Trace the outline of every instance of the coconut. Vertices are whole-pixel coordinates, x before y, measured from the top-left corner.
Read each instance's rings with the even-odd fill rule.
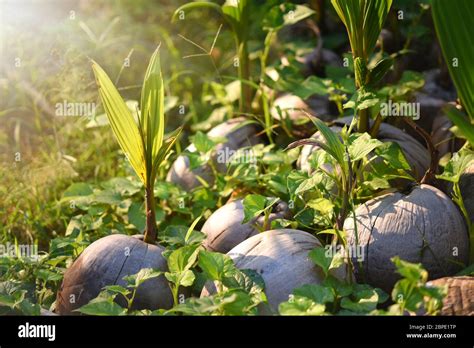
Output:
[[[212,160],[216,162],[216,169],[220,172],[225,172],[227,168],[225,161],[218,161],[218,153],[231,154],[241,148],[248,146],[252,146],[261,143],[261,139],[257,136],[258,130],[257,126],[253,124],[240,125],[246,120],[242,116],[225,122],[215,127],[206,134],[211,137],[225,137],[228,141],[217,145],[212,157]],[[214,179],[211,168],[207,165],[202,166],[191,170],[189,158],[185,155],[181,155],[175,161],[169,171],[166,178],[168,182],[172,182],[179,185],[185,189],[190,190],[201,185],[198,176],[208,183],[212,183]],[[195,152],[196,148],[191,144],[187,149],[188,152]]]
[[[471,223],[474,223],[474,163],[468,167],[460,177],[459,186],[465,208],[470,219]]]
[[[355,270],[356,279],[388,291],[392,290],[394,283],[400,279],[391,260],[392,257],[397,256],[406,261],[423,264],[431,279],[452,275],[459,271],[460,265],[468,262],[469,246],[468,232],[462,217],[455,204],[442,192],[434,187],[424,184],[413,188],[410,193],[390,193],[368,201],[355,210],[357,231],[354,225],[354,216],[349,216],[345,221],[344,226],[347,236],[347,243],[355,250],[363,249],[361,260],[352,259]]]
[[[415,139],[406,133],[395,127],[383,122],[380,126],[377,138],[383,142],[395,142],[400,146],[409,164],[411,165],[414,177],[420,180],[430,165],[430,156],[427,150]],[[311,172],[311,168],[309,159],[312,153],[320,148],[316,145],[305,145],[302,149],[297,164],[299,168],[308,172],[309,174]],[[336,132],[340,132],[342,126],[350,123],[351,118],[344,117],[336,121],[334,126],[330,128]],[[320,141],[325,141],[317,131],[312,137]]]
[[[427,285],[432,286],[445,287],[446,285],[448,291],[446,296],[443,301],[443,306],[440,313],[442,315],[467,315],[474,316],[474,277],[462,276],[458,276],[456,277],[445,277],[428,282]]]
[[[238,269],[253,269],[261,275],[265,283],[265,291],[271,311],[276,312],[280,303],[288,300],[289,296],[294,289],[306,284],[320,284],[324,278],[324,272],[312,262],[308,256],[309,251],[321,245],[317,238],[306,232],[289,229],[279,229],[261,233],[250,238],[241,243],[227,253],[233,260]],[[215,283],[207,282],[200,296],[206,296],[216,292]],[[346,273],[345,266],[332,271],[332,275],[340,279],[346,279]]]
[[[253,219],[247,223],[242,223],[244,219],[244,208],[241,200],[237,200],[226,204],[217,210],[210,216],[202,227],[201,231],[206,234],[206,238],[203,244],[206,249],[217,252],[226,253],[234,247],[248,238],[260,232],[254,227],[255,223],[262,227],[265,221],[263,216]],[[281,201],[274,206],[272,211],[269,216],[269,222],[279,218],[288,218],[290,214],[288,206],[285,202]]]
[[[150,268],[161,271],[167,271],[167,263],[162,254],[164,248],[159,245],[148,244],[138,238],[124,235],[114,234],[100,239],[91,244],[84,250],[73,264],[65,273],[63,281],[57,296],[56,311],[60,314],[73,314],[72,311],[86,304],[97,296],[105,286],[112,285],[127,286],[122,277],[133,275],[145,268]],[[162,276],[148,280],[139,286],[133,303],[134,309],[145,309],[172,308],[173,298],[167,280]],[[121,305],[125,305],[124,300],[118,296],[117,300]]]
[[[301,123],[309,121],[307,113],[327,121],[330,121],[329,112],[329,100],[325,97],[315,95],[305,100],[295,95],[286,94],[277,98],[274,102],[271,111],[272,117],[276,120],[281,121],[282,117],[278,111],[278,107],[280,109],[284,119],[287,117],[295,124]]]

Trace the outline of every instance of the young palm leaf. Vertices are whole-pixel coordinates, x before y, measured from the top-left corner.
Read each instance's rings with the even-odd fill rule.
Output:
[[[392,0],[331,0],[332,4],[347,30],[354,60],[356,86],[358,89],[367,87],[371,79],[371,74],[376,75],[380,73],[368,71],[367,66],[368,60],[374,49],[384,23],[392,4]],[[359,132],[365,132],[369,130],[368,110],[364,109],[359,111],[359,121],[358,128]],[[382,78],[378,76],[377,79]]]
[[[141,98],[141,108],[137,124],[118,91],[102,68],[97,63],[93,62],[93,69],[99,89],[100,96],[108,119],[119,145],[126,154],[133,168],[145,187],[146,227],[144,241],[148,243],[154,243],[156,235],[155,202],[153,192],[154,183],[159,166],[166,157],[180,133],[180,128],[165,140],[164,137],[165,122],[164,117],[164,90],[158,47],[151,58],[145,75]]]
[[[457,125],[472,145],[474,145],[474,126],[472,123],[474,120],[474,66],[472,63],[474,60],[474,38],[472,34],[472,18],[474,18],[474,2],[471,0],[453,0],[449,1],[437,0],[433,0],[432,7],[432,14],[437,34],[449,71],[457,90],[462,103],[471,119],[471,122],[454,110],[447,112],[448,117]]]
[[[103,106],[114,134],[122,150],[125,154],[139,178],[145,184],[147,180],[145,160],[145,151],[139,129],[130,111],[112,82],[106,73],[97,63],[93,61],[92,66],[95,76]]]

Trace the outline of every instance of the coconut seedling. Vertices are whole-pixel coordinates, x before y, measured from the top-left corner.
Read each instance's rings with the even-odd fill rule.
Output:
[[[358,131],[362,133],[370,131],[369,116],[369,108],[374,105],[377,101],[371,90],[373,86],[379,82],[391,67],[393,63],[393,59],[389,57],[376,61],[368,62],[374,50],[385,20],[392,4],[392,0],[330,0],[333,6],[346,28],[348,35],[353,57],[354,63],[355,82],[357,91],[354,97],[355,101],[355,107],[358,112]]]
[[[115,137],[145,189],[146,228],[143,236],[112,235],[99,239],[86,248],[67,271],[57,297],[57,311],[61,314],[68,314],[85,304],[97,296],[103,287],[113,285],[126,285],[124,277],[138,273],[141,269],[150,268],[166,272],[166,261],[162,255],[164,248],[156,243],[157,233],[155,212],[154,183],[159,167],[179,135],[179,130],[166,139],[164,135],[165,124],[164,115],[164,89],[158,47],[151,57],[145,76],[141,96],[140,114],[138,120],[134,118],[114,85],[103,69],[93,60],[92,66],[104,108]],[[172,306],[173,300],[167,281],[162,275],[144,282],[136,292],[134,308],[166,308]]]
[[[348,217],[344,223],[348,243],[351,247],[356,248],[361,246],[364,250],[364,257],[359,263],[354,262],[356,279],[384,289],[389,292],[399,278],[391,261],[391,257],[397,256],[409,262],[421,263],[428,272],[431,279],[455,274],[469,262],[469,235],[466,226],[466,222],[458,208],[448,196],[433,186],[438,163],[437,152],[427,132],[418,127],[413,121],[407,121],[409,125],[414,127],[425,139],[431,154],[431,162],[429,168],[419,183],[401,192],[394,192],[371,199],[359,207]]]
[[[262,277],[265,283],[265,292],[268,300],[269,308],[262,311],[266,314],[277,312],[279,304],[287,300],[293,289],[306,284],[318,284],[322,283],[328,270],[314,264],[309,254],[312,250],[321,246],[319,239],[304,231],[288,229],[279,229],[264,232],[249,238],[235,247],[226,254],[234,261],[236,267],[242,270],[247,269],[255,271]],[[345,267],[338,267],[330,271],[332,275],[340,280],[345,280],[349,277]],[[217,291],[215,283],[209,282],[204,287],[200,297],[204,297]]]

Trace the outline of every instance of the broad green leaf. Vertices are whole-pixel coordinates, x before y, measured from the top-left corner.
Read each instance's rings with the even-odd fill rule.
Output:
[[[241,289],[251,294],[261,292],[265,289],[265,285],[264,281],[262,277],[257,271],[250,269],[244,269],[242,270],[236,270],[236,272],[229,277],[225,277],[223,280],[223,285],[230,289]]]
[[[177,272],[173,273],[167,272],[165,274],[166,279],[174,284],[179,287],[180,286],[188,287],[192,285],[193,284],[195,279],[195,275],[192,270],[186,270],[182,272]]]
[[[390,142],[384,142],[379,146],[375,149],[375,153],[380,157],[387,161],[390,165],[392,167],[396,169],[401,169],[406,171],[410,171],[411,167],[404,155],[403,151],[398,143]]]
[[[448,107],[444,109],[446,115],[459,129],[461,134],[464,135],[471,145],[474,146],[474,116],[471,116],[471,120],[468,119],[465,114],[458,110],[454,107],[448,104]]]
[[[392,300],[395,302],[404,304],[404,308],[410,311],[415,312],[420,309],[423,303],[423,296],[419,290],[413,282],[407,279],[400,279],[395,285],[392,291]]]
[[[373,310],[375,310],[377,305],[379,301],[379,297],[377,291],[367,291],[365,294],[360,296],[361,297],[354,300],[347,297],[342,298],[341,303],[342,308],[350,310],[354,312],[363,313],[367,313]]]
[[[199,245],[187,245],[173,251],[168,258],[168,266],[171,273],[183,272],[190,269],[194,264],[198,256],[199,250]]]
[[[436,176],[438,178],[455,183],[459,183],[460,177],[471,164],[474,164],[474,152],[468,149],[464,149],[452,155],[453,156],[446,165],[442,174]]]
[[[71,185],[70,185],[63,194],[63,198],[68,198],[72,199],[74,197],[81,197],[88,196],[94,193],[90,185],[85,183],[75,183]]]
[[[329,268],[331,264],[332,258],[331,256],[327,255],[327,250],[323,247],[318,247],[310,251],[308,255],[313,262],[323,270],[324,274],[328,275]]]
[[[333,213],[334,206],[333,202],[328,199],[324,198],[316,198],[307,202],[307,206],[315,210],[320,214],[326,216],[331,217]]]
[[[340,280],[332,275],[328,275],[321,285],[331,288],[334,292],[335,296],[343,297],[346,296],[350,295],[353,291],[354,290],[352,285]]]
[[[316,303],[323,304],[329,303],[334,301],[334,294],[330,288],[321,285],[315,284],[309,284],[293,290],[293,294],[296,296],[309,298]]]
[[[278,30],[285,26],[292,25],[314,14],[316,12],[304,5],[297,5],[290,3],[282,3],[284,4],[277,5],[271,8],[265,16],[263,20],[263,26],[264,30]]]
[[[114,300],[116,295],[111,295],[107,294],[107,291],[104,291],[99,294],[99,296],[92,300],[90,302],[76,310],[75,311],[88,315],[106,316],[110,316],[125,315],[126,309],[117,304]]]
[[[259,215],[264,211],[267,201],[266,197],[256,194],[250,194],[245,197],[243,201],[244,213],[244,223],[248,222],[255,217]]]
[[[152,268],[143,268],[137,273],[133,275],[123,277],[123,278],[129,285],[130,286],[137,288],[143,283],[148,280],[159,276],[162,275],[162,272],[153,270]]]
[[[432,0],[432,14],[436,31],[443,53],[448,68],[462,102],[471,118],[474,119],[474,38],[472,34],[472,24],[474,16],[474,2],[471,0]],[[471,129],[474,128],[471,124]]]
[[[401,260],[398,256],[391,258],[397,269],[397,273],[398,273],[408,280],[412,282],[416,282],[421,281],[425,282],[428,278],[428,274],[421,264],[416,264]]]
[[[279,308],[279,313],[282,315],[292,316],[303,315],[320,315],[324,314],[326,308],[324,304],[319,304],[306,297],[294,296],[293,295],[292,299],[286,302],[280,303]]]
[[[120,294],[126,297],[130,294],[131,294],[131,292],[130,290],[119,285],[108,285],[110,286],[105,286],[104,289],[112,293]]]
[[[139,128],[135,122],[131,113],[118,91],[104,70],[94,61],[92,65],[102,102],[114,134],[119,144],[139,178],[145,184],[147,181],[147,176],[145,156],[145,150]]]
[[[208,279],[217,281],[221,281],[225,278],[233,274],[235,270],[235,267],[231,258],[227,255],[219,253],[209,252],[201,250],[199,256],[198,264]]]
[[[146,221],[146,215],[142,206],[142,204],[135,202],[133,202],[130,206],[127,214],[129,223],[135,226],[138,231],[142,231],[145,229]]]
[[[188,236],[189,229],[184,226],[179,226],[171,225],[166,227],[162,234],[159,235],[159,238],[163,241],[174,246],[179,246],[177,247],[188,245],[198,244],[205,239],[206,235],[199,231],[193,230]]]
[[[381,141],[374,139],[368,134],[364,133],[365,134],[351,135],[349,138],[350,144],[348,150],[352,162],[354,162],[366,157],[370,153],[377,148],[383,145]]]
[[[206,153],[215,148],[216,142],[215,142],[209,137],[205,134],[199,131],[196,134],[190,137],[191,142],[193,143],[199,153]]]

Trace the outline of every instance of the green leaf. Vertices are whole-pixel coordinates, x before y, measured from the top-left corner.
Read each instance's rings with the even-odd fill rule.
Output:
[[[196,277],[192,270],[186,270],[182,272],[173,272],[175,273],[166,272],[165,275],[166,279],[174,284],[179,287],[180,286],[188,287],[192,285],[193,284]]]
[[[458,183],[462,174],[463,174],[470,165],[474,163],[474,152],[470,150],[466,149],[462,149],[462,150],[454,154],[453,156],[446,165],[442,174],[435,177],[441,179],[455,183]]]
[[[187,245],[175,250],[169,255],[168,260],[168,266],[171,273],[183,272],[190,269],[194,264],[198,256],[199,250],[199,245]]]
[[[140,125],[146,148],[146,160],[147,164],[149,181],[153,183],[156,173],[157,164],[164,139],[164,130],[165,126],[164,113],[164,88],[159,53],[159,45],[150,59],[144,79],[141,95],[141,100]]]
[[[344,146],[335,133],[322,121],[314,117],[310,117],[312,121],[319,131],[325,140],[325,145],[327,146],[322,146],[324,150],[330,154],[338,163],[343,169],[347,169],[347,165],[344,154],[345,154]],[[347,172],[346,170],[343,171]]]
[[[313,262],[322,269],[325,275],[327,275],[333,258],[327,255],[327,250],[323,247],[318,247],[310,251],[308,255]]]
[[[448,68],[462,102],[471,118],[474,119],[474,66],[472,63],[474,60],[474,38],[472,34],[472,18],[474,18],[474,3],[470,0],[454,0],[450,1],[438,0],[432,0],[432,14],[436,31],[443,53]]]
[[[316,12],[306,6],[302,5],[297,5],[290,3],[282,3],[284,4],[277,5],[271,8],[265,16],[263,20],[263,30],[278,30],[286,26],[292,25],[316,13]]]
[[[243,223],[247,223],[255,217],[260,215],[264,211],[267,200],[266,197],[256,194],[250,194],[244,198],[243,202],[244,214],[244,218]]]
[[[443,109],[447,117],[457,126],[461,133],[469,142],[474,147],[474,126],[473,121],[469,120],[462,112],[458,110],[452,105],[447,105],[449,106]],[[471,116],[471,119],[474,120],[474,116]]]
[[[168,225],[163,233],[158,236],[162,241],[172,245],[180,247],[181,246],[199,244],[206,238],[205,234],[199,231],[193,230],[189,235],[189,229],[184,226]]]
[[[235,267],[231,258],[227,255],[219,253],[209,252],[201,250],[199,256],[198,264],[208,279],[216,281],[222,281],[224,277],[228,277],[235,272]]]
[[[265,287],[264,281],[262,277],[257,271],[250,269],[245,269],[241,270],[236,270],[234,274],[231,275],[231,277],[225,277],[223,280],[223,285],[230,289],[241,289],[251,294],[259,293],[263,291]]]
[[[332,216],[334,208],[334,204],[329,199],[323,198],[316,198],[307,202],[307,206],[319,212],[319,214],[330,217]]]
[[[135,226],[138,231],[142,231],[145,229],[146,219],[146,215],[142,206],[142,204],[135,202],[133,202],[130,206],[127,214],[129,223]]]
[[[370,292],[367,292],[367,295],[355,300],[351,300],[351,299],[346,297],[342,298],[341,303],[342,308],[350,310],[354,312],[363,313],[367,313],[373,310],[375,310],[379,299],[378,293],[374,291]]]
[[[334,301],[334,294],[330,288],[321,285],[313,284],[309,284],[293,290],[293,294],[296,296],[309,298],[316,303],[323,304],[329,303]]]
[[[121,148],[126,155],[139,178],[145,184],[147,180],[147,176],[145,156],[145,150],[139,128],[135,122],[131,113],[127,106],[112,82],[105,72],[97,63],[93,61],[92,65],[102,102],[114,134]]]
[[[397,273],[401,274],[403,277],[412,282],[416,282],[420,281],[425,282],[428,278],[428,274],[421,264],[416,264],[401,260],[398,256],[391,258],[397,269]]]
[[[325,305],[316,303],[307,297],[293,296],[293,298],[287,302],[280,303],[279,308],[279,313],[282,315],[292,316],[303,315],[320,315],[324,314],[325,310]]]
[[[354,135],[354,134],[349,137],[350,144],[348,148],[349,156],[350,154],[351,161],[355,162],[366,157],[370,153],[377,148],[383,145],[381,141],[373,139],[369,134],[365,133],[361,135]]]
[[[206,153],[215,148],[216,142],[215,142],[209,137],[205,134],[200,131],[198,131],[195,135],[190,137],[191,142],[193,143],[199,153]]]
[[[65,198],[71,199],[77,197],[81,197],[88,196],[93,194],[93,191],[90,185],[85,183],[74,183],[68,187],[65,192],[64,192],[62,197]]]
[[[119,285],[108,285],[110,286],[105,286],[104,289],[112,293],[120,294],[126,297],[130,294],[131,294],[131,292],[130,290]]]
[[[146,281],[159,276],[162,275],[162,272],[153,270],[154,269],[148,268],[143,268],[137,273],[133,275],[123,277],[123,279],[127,282],[129,286],[137,288],[143,283]]]
[[[99,296],[80,308],[75,310],[76,311],[86,315],[109,316],[125,315],[126,309],[120,306],[114,302],[115,295],[111,296],[106,293],[106,291],[99,294]]]
[[[403,151],[398,143],[390,142],[384,142],[379,146],[375,149],[375,153],[382,158],[388,162],[392,168],[405,170],[406,171],[410,171],[411,167],[404,155]]]

